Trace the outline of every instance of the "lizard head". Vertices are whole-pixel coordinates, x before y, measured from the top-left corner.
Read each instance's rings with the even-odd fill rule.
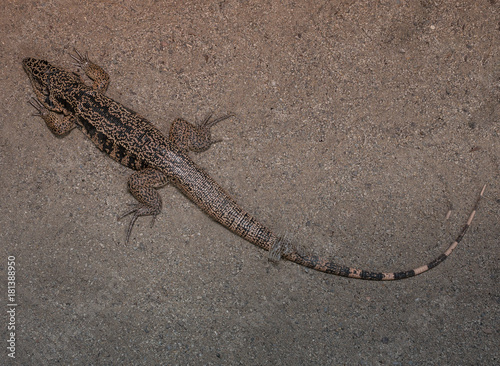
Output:
[[[56,73],[57,69],[52,66],[48,61],[31,58],[25,58],[22,63],[23,63],[23,67],[28,76],[29,77],[33,87],[36,91],[44,95],[48,95],[49,91],[50,76]]]
[[[45,105],[53,105],[53,103],[61,93],[81,82],[81,78],[76,74],[54,66],[44,60],[32,58],[26,58],[22,60],[23,67],[29,78],[37,98]]]

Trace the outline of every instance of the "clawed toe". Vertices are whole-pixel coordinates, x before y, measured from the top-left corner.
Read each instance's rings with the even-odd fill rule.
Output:
[[[127,229],[126,238],[126,244],[128,244],[131,233],[134,225],[137,219],[141,216],[145,216],[152,215],[152,220],[150,226],[152,228],[155,222],[157,214],[152,214],[148,211],[150,210],[147,206],[140,204],[129,204],[134,207],[118,217],[118,220],[120,220],[127,216],[132,214],[132,217]]]
[[[135,204],[129,203],[130,206],[132,206],[132,208],[124,213],[125,214],[119,215],[117,219],[120,220],[129,215],[133,213],[138,211],[141,207],[143,205],[137,204]]]
[[[140,210],[141,206],[140,204],[130,204],[134,207],[123,214],[119,216],[118,215],[118,220],[120,220],[127,216],[131,214],[133,214],[132,218],[128,226],[126,236],[125,244],[128,244],[132,229],[136,221],[139,216],[138,211]]]
[[[203,121],[200,125],[200,127],[205,128],[210,128],[214,126],[218,123],[229,118],[234,116],[234,114],[229,114],[225,115],[213,120],[211,120],[212,114],[209,114]]]
[[[32,114],[35,116],[39,116],[42,117],[44,114],[45,108],[39,100],[35,98],[31,98],[28,102],[30,105],[36,109],[36,113]]]
[[[73,49],[77,56],[70,54],[71,59],[72,57],[75,61],[74,65],[78,67],[82,68],[86,67],[84,66],[89,63],[88,53],[87,53],[84,55],[80,54],[75,48]]]

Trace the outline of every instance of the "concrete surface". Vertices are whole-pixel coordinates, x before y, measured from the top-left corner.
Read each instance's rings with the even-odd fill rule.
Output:
[[[0,307],[6,309],[8,256],[15,256],[16,279],[15,360],[8,357],[8,314],[3,315],[1,364],[12,365],[499,365],[500,116],[500,5],[498,1],[167,1],[114,1],[90,2],[56,0],[52,1],[3,1],[0,7],[0,78],[1,82],[0,163],[1,194]],[[112,77],[108,95],[140,113],[166,133],[174,117],[200,122],[211,111],[215,116],[231,112],[237,116],[216,126],[213,134],[224,141],[194,159],[256,217],[309,250],[352,266],[384,271],[405,270],[426,263],[446,248],[463,226],[483,183],[489,186],[470,231],[448,261],[422,276],[390,284],[352,280],[310,271],[292,263],[269,264],[265,252],[245,242],[208,218],[171,186],[161,190],[165,208],[151,230],[149,219],[140,219],[133,232],[130,246],[124,244],[127,220],[115,220],[133,200],[125,185],[130,172],[102,154],[76,130],[61,140],[53,136],[26,102],[34,95],[20,62],[25,56],[43,58],[74,71],[69,55],[75,47],[105,68]]]

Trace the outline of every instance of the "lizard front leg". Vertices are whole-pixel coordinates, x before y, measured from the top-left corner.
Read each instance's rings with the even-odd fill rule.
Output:
[[[54,135],[58,136],[62,136],[70,132],[74,128],[76,127],[75,120],[76,117],[72,114],[67,115],[63,117],[58,113],[49,110],[37,99],[34,98],[28,102],[38,111],[34,115],[42,118],[45,122],[47,126]]]
[[[84,72],[93,82],[92,88],[102,93],[105,93],[109,84],[109,75],[101,67],[89,60],[87,52],[83,57],[76,49],[74,49],[75,55],[69,55],[76,61],[74,64],[82,69]]]
[[[152,168],[147,168],[136,172],[131,175],[128,181],[128,186],[131,193],[140,203],[135,204],[133,208],[118,218],[120,219],[131,214],[133,215],[127,230],[126,243],[128,243],[133,226],[138,217],[143,216],[153,216],[152,226],[157,215],[161,212],[162,204],[162,199],[156,189],[162,187],[168,182],[168,178],[164,173]]]
[[[201,152],[206,150],[213,144],[222,140],[212,140],[210,129],[216,124],[232,116],[233,115],[229,114],[211,121],[211,114],[199,125],[194,125],[182,119],[176,119],[172,124],[169,133],[169,140],[185,152],[192,151],[197,152]]]

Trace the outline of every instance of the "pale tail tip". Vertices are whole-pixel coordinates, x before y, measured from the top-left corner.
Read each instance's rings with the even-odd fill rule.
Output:
[[[486,186],[486,185],[485,183],[480,194],[480,196],[483,196]]]

